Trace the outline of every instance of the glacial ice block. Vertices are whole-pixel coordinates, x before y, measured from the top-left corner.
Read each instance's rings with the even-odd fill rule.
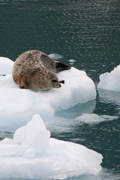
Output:
[[[101,169],[102,155],[94,151],[89,149],[82,145],[70,142],[58,140],[50,137],[50,132],[46,129],[45,125],[40,116],[37,113],[28,124],[16,130],[12,140],[7,138],[1,141],[0,142],[0,179],[11,178],[36,178],[48,179],[52,178],[63,179],[69,177],[76,176],[84,174],[88,174],[97,175]]]
[[[106,73],[100,75],[100,82],[98,84],[98,88],[111,91],[115,91],[120,92],[120,65],[119,65],[113,69],[110,73],[106,72]]]
[[[85,72],[72,67],[70,70],[68,70],[58,73],[57,75],[60,80],[65,80],[65,84],[62,84],[62,87],[57,89],[50,89],[52,90],[42,92],[42,91],[35,92],[31,90],[27,89],[20,89],[18,85],[13,81],[11,73],[12,73],[12,67],[14,63],[14,62],[8,59],[2,58],[0,58],[0,73],[7,74],[6,76],[0,76],[0,104],[1,102],[0,111],[0,126],[4,126],[5,122],[8,125],[13,124],[14,127],[14,122],[17,122],[18,124],[22,121],[29,120],[35,113],[39,113],[42,117],[43,118],[47,119],[49,117],[54,115],[54,113],[58,111],[67,109],[74,106],[79,103],[84,103],[92,100],[96,98],[96,91],[94,82],[87,76]]]

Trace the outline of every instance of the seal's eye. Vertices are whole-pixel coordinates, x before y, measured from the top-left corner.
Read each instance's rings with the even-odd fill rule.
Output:
[[[57,80],[52,80],[52,82],[57,82]]]

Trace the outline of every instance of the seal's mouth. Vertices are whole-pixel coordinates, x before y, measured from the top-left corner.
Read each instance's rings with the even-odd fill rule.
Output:
[[[63,80],[62,79],[59,83],[65,84],[65,81]]]

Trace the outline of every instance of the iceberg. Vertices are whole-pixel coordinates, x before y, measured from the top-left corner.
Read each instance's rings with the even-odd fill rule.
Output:
[[[85,103],[89,101],[94,100],[96,97],[96,91],[94,82],[89,78],[85,72],[72,67],[70,70],[64,71],[57,74],[58,78],[61,80],[65,80],[65,83],[61,88],[57,89],[50,89],[52,90],[42,92],[42,91],[35,92],[28,89],[20,89],[18,85],[13,81],[11,73],[12,73],[12,69],[14,62],[7,58],[0,58],[0,73],[6,74],[6,76],[0,76],[0,100],[1,104],[0,109],[0,127],[2,127],[7,124],[10,128],[11,123],[13,127],[18,124],[18,128],[21,123],[22,122],[29,121],[29,120],[35,113],[39,113],[43,119],[50,119],[56,112],[70,108],[80,103]]]
[[[35,114],[30,122],[16,130],[14,134],[13,139],[6,138],[1,141],[0,142],[0,179],[13,178],[33,178],[38,179],[36,178],[49,179],[53,178],[56,179],[63,179],[69,177],[81,175],[86,174],[97,175],[101,170],[102,155],[90,149],[89,149],[82,145],[66,141],[58,140],[50,137],[50,131],[48,131],[42,119],[39,114]]]
[[[120,92],[120,65],[119,65],[116,67],[109,73],[108,72],[100,75],[100,82],[98,84],[98,88],[106,90]]]

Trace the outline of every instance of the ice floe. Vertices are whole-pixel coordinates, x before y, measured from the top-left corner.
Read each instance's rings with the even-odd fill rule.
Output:
[[[38,178],[47,179],[52,178],[63,179],[68,177],[75,176],[83,174],[88,174],[97,175],[101,169],[102,155],[81,145],[70,142],[58,140],[50,137],[50,133],[47,129],[43,121],[40,116],[37,114],[33,116],[32,120],[22,127],[16,130],[14,134],[13,139],[6,138],[0,142],[0,179],[11,178]]]
[[[116,67],[109,73],[108,72],[100,75],[100,82],[98,84],[98,88],[111,91],[116,91],[120,92],[120,65],[119,65]]]
[[[50,58],[56,60],[62,59],[64,57],[62,55],[55,53],[53,53],[49,55]]]
[[[69,61],[70,63],[74,63],[76,61],[74,59],[70,59]]]
[[[75,62],[75,60],[74,59],[70,59],[69,62],[72,67]]]
[[[18,128],[21,122],[24,122],[29,120],[35,113],[38,113],[43,117],[41,118],[50,119],[50,116],[52,116],[57,112],[61,110],[64,110],[74,106],[79,103],[85,103],[92,100],[96,98],[96,91],[94,82],[88,77],[84,71],[81,71],[72,67],[71,70],[64,71],[60,73],[56,74],[60,80],[65,80],[65,83],[61,88],[57,89],[52,89],[48,91],[42,92],[41,91],[37,92],[32,91],[27,89],[20,89],[18,85],[14,83],[11,73],[13,64],[13,63],[15,63],[8,59],[4,58],[0,58],[0,73],[7,74],[6,76],[0,76],[0,100],[1,104],[0,109],[0,127],[2,127],[7,124],[10,128],[11,123],[13,127],[18,124]]]
[[[114,119],[118,119],[118,116],[103,115],[92,114],[88,114],[84,113],[83,114],[75,119],[76,120],[83,123],[93,124],[96,123],[94,124],[99,123],[105,121],[110,121]]]

